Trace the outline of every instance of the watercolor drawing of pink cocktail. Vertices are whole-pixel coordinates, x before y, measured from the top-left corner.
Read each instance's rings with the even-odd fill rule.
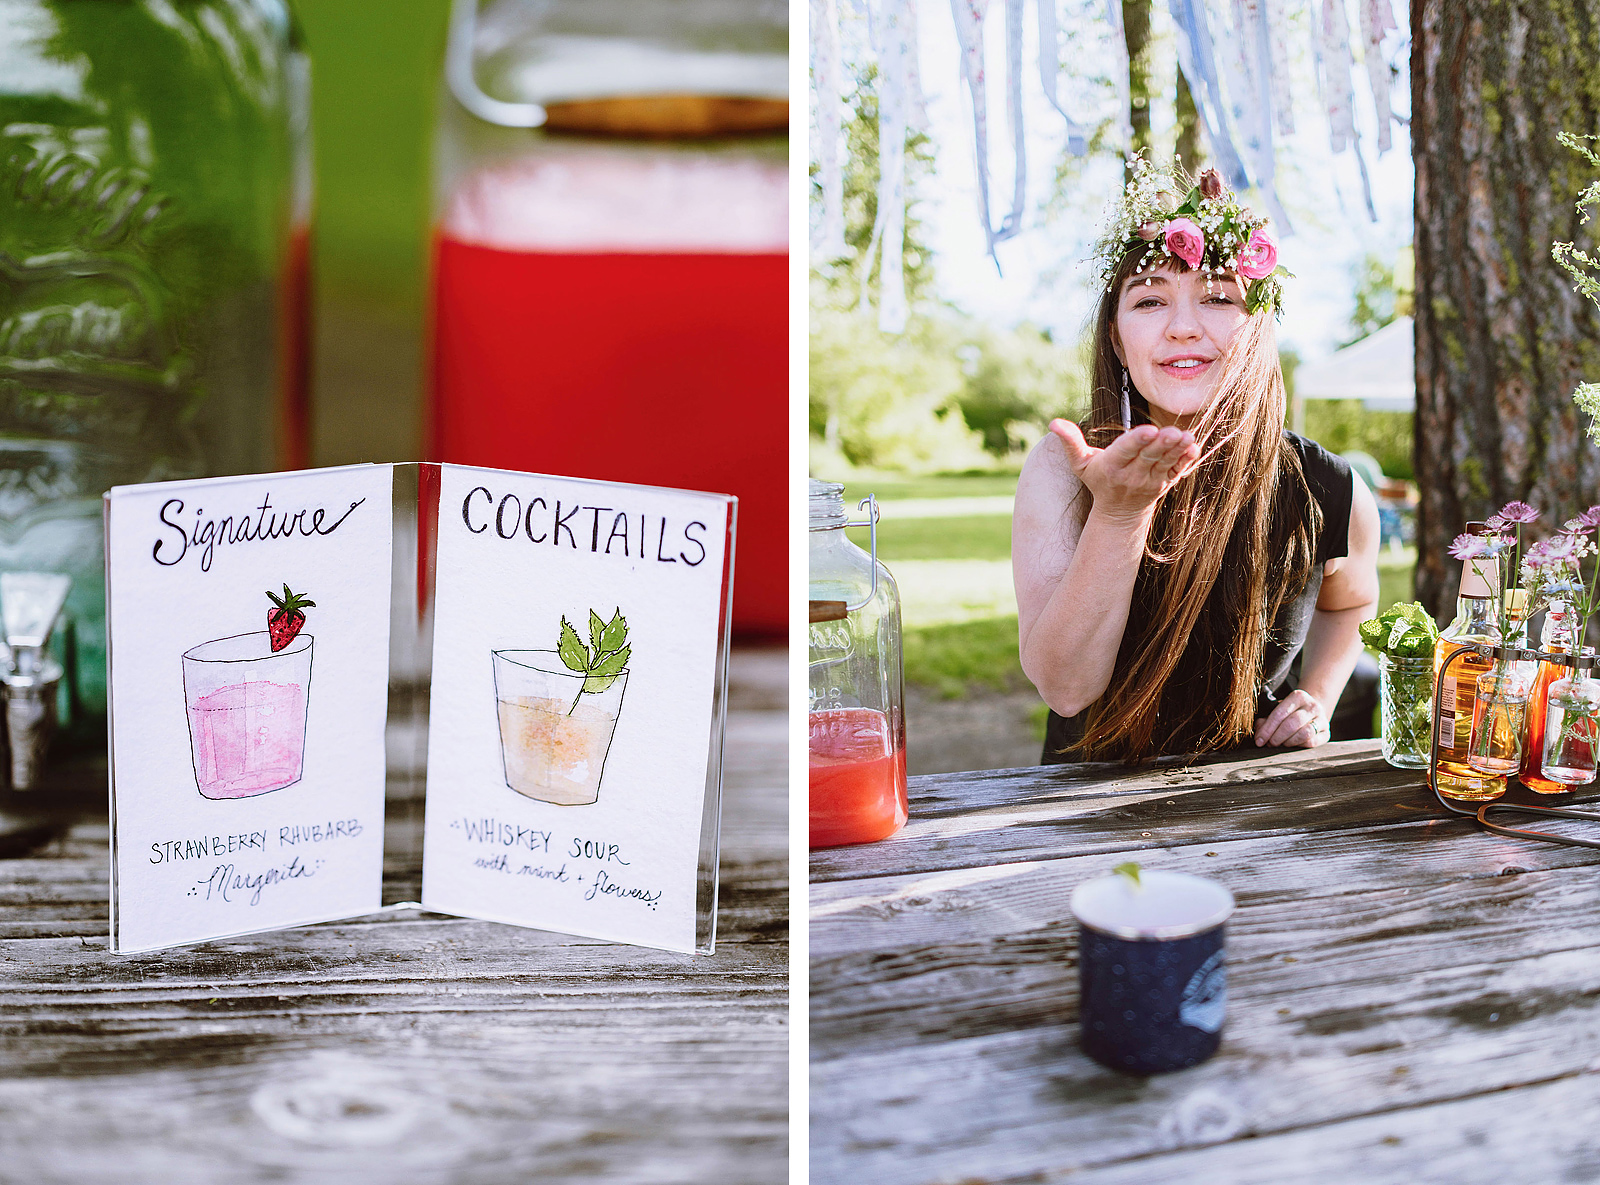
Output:
[[[183,675],[195,779],[201,795],[212,800],[248,797],[281,789],[301,780],[314,638],[299,632],[305,621],[302,609],[314,605],[286,587],[282,599],[269,592],[275,606],[268,614],[268,630],[215,639],[193,647],[183,654]]]
[[[567,807],[596,803],[627,682],[631,648],[627,643],[627,626],[619,609],[608,623],[590,610],[590,644],[586,646],[563,616],[557,650],[496,650],[492,656],[504,777],[508,787],[529,798]]]

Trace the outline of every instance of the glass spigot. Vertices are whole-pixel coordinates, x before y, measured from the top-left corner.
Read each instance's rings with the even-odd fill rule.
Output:
[[[46,648],[71,586],[69,576],[35,572],[0,572],[0,624],[6,637],[0,679],[4,689],[5,719],[10,758],[9,779],[13,790],[32,790],[38,783],[43,761],[55,728],[57,691],[64,669],[46,654]]]

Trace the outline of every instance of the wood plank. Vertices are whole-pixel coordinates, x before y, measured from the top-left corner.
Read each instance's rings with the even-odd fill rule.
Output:
[[[1571,1182],[1600,1180],[1600,1133],[1592,1119],[1600,1110],[1600,1065],[1587,1072],[1494,1095],[1470,1097],[1256,1139],[1236,1140],[1201,1150],[1141,1158],[1073,1176],[1086,1185],[1148,1185],[1153,1181],[1228,1182],[1232,1185],[1277,1185],[1313,1174],[1318,1181],[1361,1182],[1365,1185],[1412,1185],[1435,1182],[1451,1185],[1479,1181]]]
[[[1344,742],[1356,750],[1313,759],[1286,754],[1262,762],[1232,761],[1203,768],[1137,771],[1090,782],[1045,770],[997,771],[996,780],[1012,794],[1004,805],[979,806],[923,818],[919,798],[903,831],[879,843],[815,852],[810,861],[813,882],[983,866],[1057,856],[1064,850],[1128,851],[1162,846],[1164,842],[1200,842],[1267,834],[1320,836],[1344,828],[1448,816],[1414,772],[1394,769],[1370,753],[1371,742]],[[920,794],[930,781],[950,792],[940,781],[946,774],[915,780]]]
[[[1050,860],[812,884],[810,891],[810,944],[813,962],[927,944],[952,944],[1072,923],[1067,899],[1078,883],[1108,872],[1132,852],[1143,868],[1179,871],[1216,878],[1233,892],[1239,905],[1302,900],[1394,885],[1400,868],[1408,885],[1517,875],[1544,870],[1600,864],[1600,851],[1497,837],[1464,820],[1412,818],[1395,824],[1330,832],[1311,841],[1293,834],[1088,852]]]
[[[1258,1135],[1517,1086],[1587,1069],[1600,1047],[1600,962],[1592,950],[1600,909],[1587,867],[1425,885],[1404,883],[1309,901],[1290,896],[1242,907],[1230,929],[1230,1017],[1221,1054],[1195,1070],[1145,1081],[1099,1069],[1076,1049],[1075,941],[1069,926],[980,943],[878,955],[872,983],[831,986],[827,969],[813,985],[813,1167],[818,1180],[929,1181],[1053,1174],[1185,1146]]]
[[[787,1177],[788,930],[786,658],[779,652],[735,652],[725,771],[722,883],[717,954],[687,956],[409,910],[140,956],[106,954],[106,827],[100,800],[71,804],[85,816],[64,838],[25,859],[0,861],[0,1146],[0,1179],[44,1183],[104,1180],[184,1183],[296,1181],[472,1182],[504,1180],[773,1183]],[[405,804],[391,803],[385,892],[415,896],[416,867],[408,862],[416,822]]]

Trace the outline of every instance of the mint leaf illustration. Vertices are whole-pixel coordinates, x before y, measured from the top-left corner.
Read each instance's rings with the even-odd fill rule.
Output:
[[[560,639],[558,645],[558,654],[565,666],[572,671],[586,674],[591,666],[590,650],[583,644],[575,630],[563,615],[561,622]]]
[[[593,609],[589,611],[590,646],[585,646],[573,626],[562,616],[558,653],[564,665],[570,670],[585,677],[567,715],[575,711],[584,693],[595,694],[608,690],[625,669],[632,649],[627,643],[627,626],[619,607],[609,622],[603,621]]]
[[[583,688],[583,692],[594,693],[603,692],[609,688],[624,668],[631,652],[631,647],[625,646],[620,650],[613,652],[601,658],[590,671]]]
[[[618,607],[610,622],[605,625],[597,650],[603,652],[614,651],[622,647],[626,641],[627,626]]]

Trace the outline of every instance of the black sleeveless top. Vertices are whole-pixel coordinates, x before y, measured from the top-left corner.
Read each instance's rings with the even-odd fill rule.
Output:
[[[1348,533],[1353,491],[1351,470],[1347,461],[1313,441],[1286,430],[1285,436],[1298,453],[1308,489],[1321,510],[1322,526],[1314,545],[1314,558],[1307,584],[1298,596],[1281,604],[1264,646],[1262,668],[1264,690],[1258,700],[1257,717],[1266,717],[1274,704],[1298,684],[1298,660],[1320,592],[1325,561],[1348,555]],[[1065,719],[1053,711],[1049,712],[1041,764],[1064,763],[1081,760],[1075,753],[1062,751],[1080,740],[1086,727],[1085,712]]]

